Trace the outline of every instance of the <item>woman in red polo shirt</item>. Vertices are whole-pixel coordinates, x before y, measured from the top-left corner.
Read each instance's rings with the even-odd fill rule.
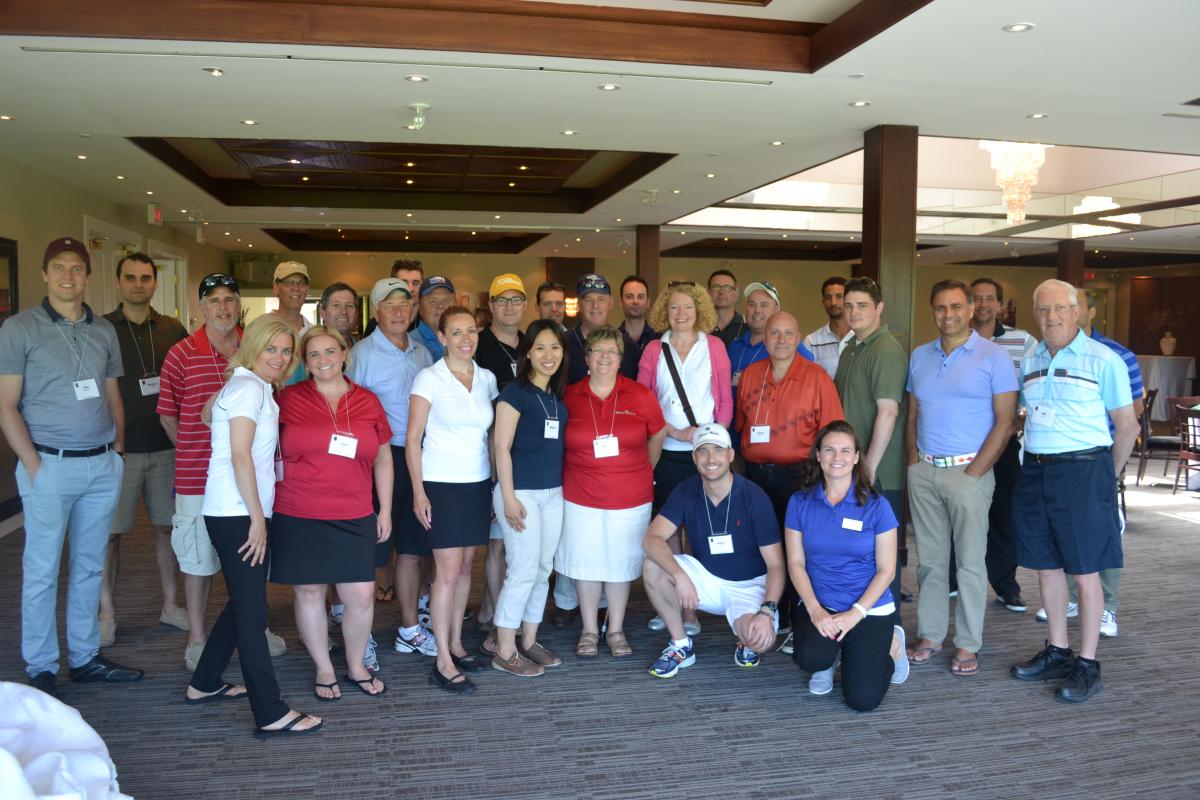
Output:
[[[598,606],[602,588],[608,601],[608,628],[606,643],[615,658],[633,655],[622,628],[631,582],[640,576],[644,555],[640,545],[650,521],[653,492],[653,470],[662,450],[667,427],[655,395],[646,387],[618,374],[623,352],[623,336],[609,325],[592,330],[585,344],[585,357],[590,376],[569,386],[563,396],[568,413],[564,444],[564,527],[555,561],[556,571],[575,580],[579,596],[583,629],[576,652],[580,656],[597,656],[599,639]]]
[[[310,378],[284,389],[279,396],[283,480],[277,484],[272,541],[271,582],[293,585],[297,626],[316,667],[314,693],[320,701],[337,701],[341,695],[329,654],[325,597],[327,584],[335,584],[345,608],[342,626],[346,654],[365,653],[374,613],[375,545],[390,537],[393,469],[389,444],[392,434],[383,408],[376,395],[344,378],[343,367],[348,357],[346,341],[335,329],[316,325],[302,336],[300,352]],[[366,694],[378,697],[387,687],[364,666],[362,658],[347,657],[347,678]],[[372,484],[379,501],[378,516],[373,509]]]

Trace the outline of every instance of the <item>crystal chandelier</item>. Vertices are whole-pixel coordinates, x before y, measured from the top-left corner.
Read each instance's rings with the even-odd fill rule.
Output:
[[[1002,189],[1002,201],[1007,211],[1007,221],[1011,224],[1020,224],[1026,219],[1025,206],[1032,195],[1032,188],[1038,181],[1037,171],[1045,162],[1045,152],[1048,146],[1043,144],[982,140],[979,146],[991,154],[991,168],[996,171],[996,185]]]

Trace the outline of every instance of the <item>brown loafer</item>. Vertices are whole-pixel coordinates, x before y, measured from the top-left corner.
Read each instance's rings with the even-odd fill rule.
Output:
[[[609,631],[606,636],[606,642],[613,657],[628,657],[633,655],[633,650],[622,631]]]
[[[529,660],[538,665],[544,667],[553,667],[561,665],[562,659],[545,648],[539,643],[535,642],[529,649],[521,649],[518,651]]]
[[[498,654],[492,657],[492,668],[519,677],[536,677],[544,674],[544,668],[515,651],[511,659],[504,659]]]
[[[576,650],[576,655],[582,657],[593,657],[598,655],[599,634],[590,632],[583,632],[579,638]]]

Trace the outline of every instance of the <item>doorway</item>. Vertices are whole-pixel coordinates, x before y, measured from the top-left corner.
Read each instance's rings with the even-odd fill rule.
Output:
[[[0,326],[19,310],[17,289],[18,267],[18,246],[15,240],[0,237]],[[6,520],[21,512],[21,504],[15,481],[16,456],[9,446],[6,437],[0,436],[0,521]]]

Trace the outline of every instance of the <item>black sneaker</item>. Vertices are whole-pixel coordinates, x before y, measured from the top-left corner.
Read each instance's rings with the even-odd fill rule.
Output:
[[[98,655],[82,667],[70,669],[70,678],[76,682],[132,682],[140,680],[144,675],[143,671],[126,667],[111,661],[102,656]]]
[[[1027,606],[1018,593],[1017,594],[1007,595],[1001,597],[997,597],[997,602],[1004,606],[1008,610],[1015,613],[1025,613],[1027,610]]]
[[[44,671],[32,676],[29,680],[29,685],[50,696],[57,698],[56,677],[54,673],[48,671]]]
[[[1011,666],[1010,673],[1014,678],[1025,681],[1039,681],[1063,679],[1069,675],[1074,667],[1075,659],[1073,651],[1069,648],[1065,649],[1050,645],[1047,640],[1045,648],[1027,662]]]
[[[1064,682],[1056,692],[1056,698],[1063,701],[1080,703],[1090,699],[1102,689],[1100,677],[1100,663],[1094,660],[1077,657],[1072,669]]]

